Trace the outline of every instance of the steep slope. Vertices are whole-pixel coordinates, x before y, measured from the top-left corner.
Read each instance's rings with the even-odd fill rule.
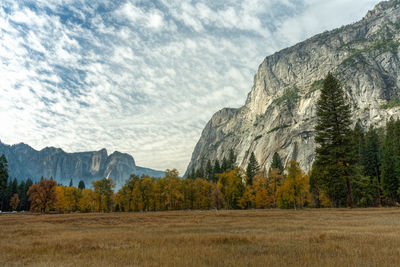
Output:
[[[8,161],[10,178],[25,179],[30,178],[34,180],[38,180],[42,177],[48,178],[52,177],[60,184],[68,185],[71,178],[76,187],[81,178],[88,187],[93,180],[101,179],[108,176],[112,178],[118,188],[122,186],[131,174],[135,174],[140,175],[144,174],[156,177],[162,177],[164,172],[136,166],[135,162],[132,156],[128,154],[117,152],[108,155],[106,149],[90,152],[68,153],[59,148],[47,147],[39,151],[34,149],[28,145],[22,143],[11,146],[0,143],[0,155],[4,153]]]
[[[309,170],[314,159],[314,130],[316,109],[315,105],[319,96],[322,80],[330,70],[340,79],[345,89],[353,111],[354,123],[358,121],[364,127],[371,125],[384,125],[388,118],[399,115],[400,85],[400,0],[393,0],[380,3],[359,22],[329,32],[325,32],[298,44],[267,57],[259,67],[254,79],[254,84],[244,106],[238,109],[223,109],[214,114],[205,127],[192,155],[187,171],[205,166],[207,160],[221,159],[228,156],[229,151],[232,147],[237,155],[237,164],[242,167],[247,166],[250,153],[254,152],[258,161],[262,167],[269,168],[274,152],[278,152],[285,162],[292,160],[298,161],[303,169]],[[389,101],[395,107],[390,108],[386,105]]]

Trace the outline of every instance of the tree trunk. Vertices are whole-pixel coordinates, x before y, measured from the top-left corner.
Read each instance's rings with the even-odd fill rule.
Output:
[[[346,181],[348,193],[348,203],[351,208],[354,208],[354,204],[353,197],[352,189],[351,187],[350,180],[347,176],[346,178]]]
[[[381,196],[380,180],[380,173],[379,166],[377,166],[377,181],[378,197],[378,204],[380,208],[382,204],[381,201],[382,203]]]

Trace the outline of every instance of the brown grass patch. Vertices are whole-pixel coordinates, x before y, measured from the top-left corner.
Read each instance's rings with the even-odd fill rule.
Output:
[[[187,211],[144,213],[78,214],[45,215],[23,214],[4,214],[0,216],[0,266],[170,266],[400,266],[400,210],[396,208],[384,209],[334,209],[293,211],[289,210],[208,211]]]

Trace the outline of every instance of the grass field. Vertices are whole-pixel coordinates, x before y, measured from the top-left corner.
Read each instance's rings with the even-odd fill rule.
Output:
[[[4,214],[0,216],[0,266],[125,266],[129,265],[142,266],[337,266],[400,266],[400,209],[383,209],[364,209],[284,210],[214,211],[188,211],[145,213],[76,214],[48,215],[20,214]]]

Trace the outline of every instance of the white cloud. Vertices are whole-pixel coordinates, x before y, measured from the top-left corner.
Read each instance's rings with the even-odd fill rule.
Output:
[[[98,1],[91,3],[76,0],[62,1],[28,1],[18,4],[9,0],[0,3],[0,122],[3,127],[0,136],[2,141],[10,144],[22,141],[40,149],[46,146],[58,146],[69,152],[100,149],[104,147],[110,152],[117,150],[132,154],[139,165],[158,169],[177,168],[184,173],[194,147],[205,124],[214,112],[226,106],[238,107],[244,103],[246,96],[252,85],[253,77],[259,64],[265,56],[316,33],[358,20],[378,1],[366,0],[359,1],[287,0],[252,0],[223,2],[201,1],[194,3],[183,1],[165,1],[159,2],[129,1],[118,7],[113,1]]]

